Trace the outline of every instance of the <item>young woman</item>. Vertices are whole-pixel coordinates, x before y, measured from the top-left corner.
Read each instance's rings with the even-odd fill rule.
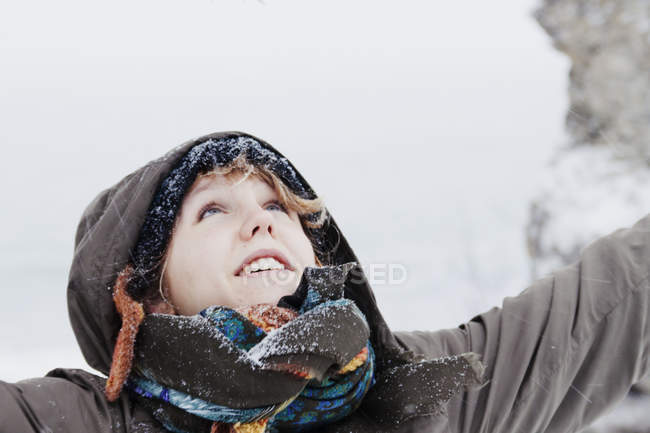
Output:
[[[263,141],[241,132],[216,133],[185,143],[128,176],[98,196],[88,207],[79,226],[68,288],[70,318],[83,354],[91,366],[107,375],[108,379],[78,370],[55,369],[44,378],[0,384],[0,432],[295,432],[569,432],[578,431],[625,396],[630,387],[649,372],[650,216],[585,248],[580,261],[534,283],[518,296],[454,329],[425,332],[392,332],[385,323],[356,258],[338,226],[304,178],[279,152]]]

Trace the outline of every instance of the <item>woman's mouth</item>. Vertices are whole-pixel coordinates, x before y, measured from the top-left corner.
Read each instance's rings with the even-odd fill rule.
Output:
[[[250,255],[240,266],[238,272],[234,275],[238,276],[251,275],[262,272],[266,272],[276,270],[293,270],[284,256],[274,250],[260,250]]]
[[[288,269],[269,269],[263,270],[253,271],[249,273],[242,272],[236,276],[238,277],[249,278],[263,278],[265,277],[276,278],[279,280],[286,280],[288,276],[289,276],[295,273]]]

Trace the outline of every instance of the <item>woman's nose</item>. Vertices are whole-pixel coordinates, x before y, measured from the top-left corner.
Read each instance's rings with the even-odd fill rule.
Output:
[[[274,237],[273,226],[273,218],[269,211],[257,206],[257,208],[251,210],[246,220],[242,225],[240,232],[240,236],[244,241],[248,241],[255,236],[263,236],[267,233]]]

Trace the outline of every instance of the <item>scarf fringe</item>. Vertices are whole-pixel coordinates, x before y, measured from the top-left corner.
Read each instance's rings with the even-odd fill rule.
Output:
[[[129,280],[133,272],[133,267],[128,265],[119,274],[113,289],[113,298],[116,308],[122,319],[122,325],[118,335],[114,350],[109,377],[106,383],[105,392],[108,401],[113,402],[118,398],[131,370],[134,353],[134,346],[137,333],[140,325],[144,318],[144,310],[142,304],[137,302],[130,297],[126,290]]]
[[[231,424],[216,422],[213,423],[211,428],[210,433],[264,433],[269,419],[265,419],[249,423],[239,423]]]

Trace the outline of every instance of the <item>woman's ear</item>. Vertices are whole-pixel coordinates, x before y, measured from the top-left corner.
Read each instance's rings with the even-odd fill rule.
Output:
[[[173,305],[168,299],[168,292],[167,277],[166,273],[169,256],[167,250],[163,257],[163,262],[161,272],[158,281],[158,296],[144,302],[144,307],[147,314],[153,313],[177,315],[177,313]],[[175,230],[176,224],[174,224],[174,228],[172,230],[172,238]]]
[[[160,299],[155,300],[150,302],[145,302],[145,312],[148,314],[156,313],[161,314],[165,314],[176,315],[176,311],[172,305],[165,301]]]

